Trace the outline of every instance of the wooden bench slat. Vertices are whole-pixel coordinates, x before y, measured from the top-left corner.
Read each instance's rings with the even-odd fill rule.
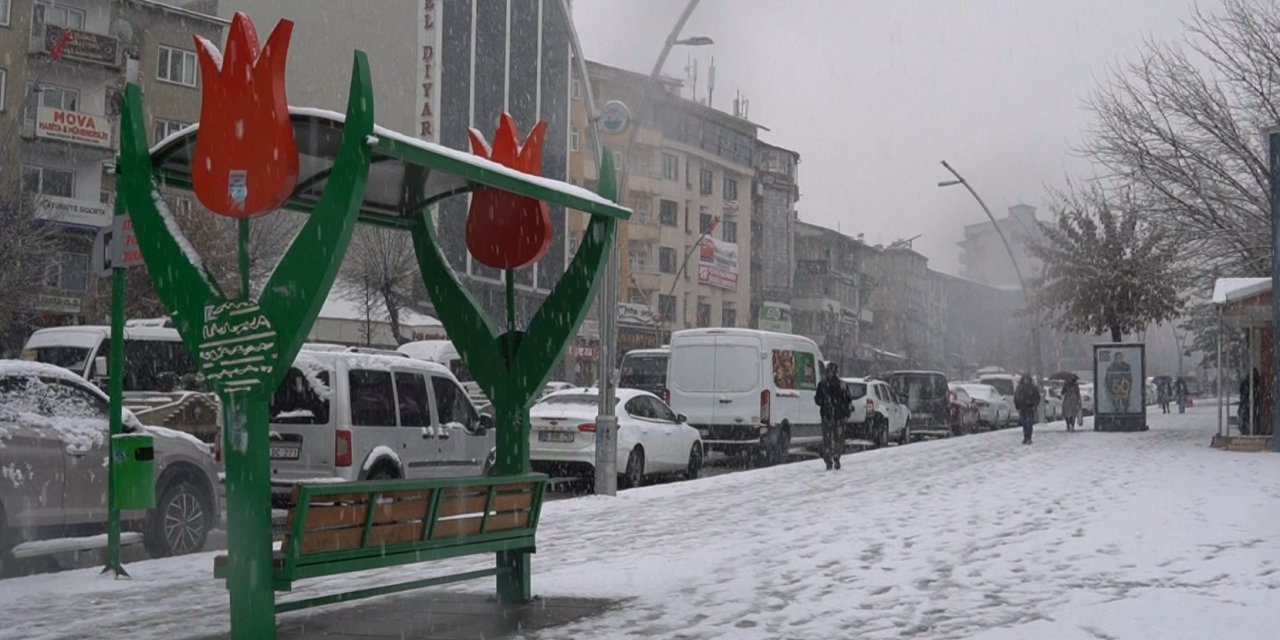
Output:
[[[310,554],[359,549],[363,536],[363,527],[354,527],[342,529],[324,530],[307,532],[303,538],[301,552],[303,556]],[[373,555],[377,552],[376,547],[386,545],[416,541],[420,537],[423,523],[419,522],[376,525],[371,528],[368,547]]]
[[[455,516],[470,514],[478,514],[483,512],[487,501],[487,492],[475,497],[457,498],[452,499],[447,495],[443,496],[439,506],[438,518],[445,518]]]
[[[477,516],[445,520],[438,520],[436,524],[434,534],[432,540],[440,540],[453,538],[475,534],[480,532],[482,523],[482,519],[478,514]]]
[[[485,532],[492,532],[524,528],[528,526],[529,520],[529,512],[525,511],[508,511],[503,513],[492,514],[489,516],[485,525]]]
[[[515,494],[500,494],[495,496],[490,510],[499,512],[523,509],[527,509],[532,506],[534,493],[517,493]]]

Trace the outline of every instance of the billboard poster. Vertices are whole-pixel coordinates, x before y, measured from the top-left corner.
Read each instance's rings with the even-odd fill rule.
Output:
[[[778,389],[796,389],[811,390],[817,388],[818,380],[818,363],[814,354],[806,352],[787,350],[773,350],[772,355],[774,384]]]
[[[759,329],[784,333],[792,333],[791,311],[790,305],[784,303],[764,302],[759,309],[757,321]]]
[[[1094,344],[1095,416],[1094,430],[1109,431],[1134,431],[1146,429],[1145,416],[1147,400],[1145,396],[1145,345],[1141,343]]]
[[[737,290],[739,269],[737,244],[706,237],[702,240],[699,250],[699,283],[712,285],[730,290]]]

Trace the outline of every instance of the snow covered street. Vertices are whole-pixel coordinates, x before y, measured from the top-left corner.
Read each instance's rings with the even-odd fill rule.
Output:
[[[1089,639],[1272,638],[1280,622],[1280,458],[1273,454],[1231,453],[1207,448],[1214,429],[1212,407],[1198,406],[1185,415],[1154,415],[1149,433],[1067,433],[1061,423],[1038,427],[1033,446],[1020,445],[1021,431],[1009,430],[849,455],[841,472],[825,472],[817,460],[623,492],[617,498],[589,497],[548,503],[543,513],[534,568],[534,592],[544,595],[619,598],[627,602],[602,615],[541,633],[533,638],[874,638]],[[227,591],[212,576],[212,553],[129,565],[134,581],[112,581],[90,569],[0,581],[1,638],[190,637],[227,631]],[[487,557],[413,567],[424,576],[489,564]],[[289,598],[312,595],[352,580],[341,578],[308,581]],[[372,584],[405,577],[404,567],[356,575],[361,583]],[[490,580],[455,585],[456,590],[491,593]],[[406,612],[433,590],[405,593]],[[322,608],[284,618],[325,615]]]

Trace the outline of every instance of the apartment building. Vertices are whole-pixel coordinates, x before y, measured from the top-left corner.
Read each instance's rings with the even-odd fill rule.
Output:
[[[602,141],[614,154],[615,164],[628,170],[627,190],[621,202],[635,211],[633,219],[620,227],[619,352],[664,344],[672,331],[691,327],[751,326],[751,191],[754,174],[753,154],[758,125],[679,96],[680,81],[663,78],[645,113],[636,121],[633,112],[630,127],[639,127],[631,155],[624,157],[630,130],[602,134]],[[570,180],[594,188],[597,176],[582,89],[575,80],[571,87]],[[614,100],[636,109],[647,79],[645,75],[588,61],[588,71],[598,109]],[[580,214],[570,222],[570,248],[574,249],[587,221]]]
[[[227,21],[215,17],[217,0],[195,2],[135,0],[0,0],[0,171],[0,206],[10,211],[22,209],[56,227],[58,249],[35,301],[41,327],[86,322],[95,281],[88,262],[97,231],[111,223],[115,185],[109,169],[118,150],[119,110],[126,81],[137,81],[146,97],[148,127],[157,139],[199,119],[200,79],[192,42],[192,33],[220,42]],[[192,208],[189,197],[179,210]]]
[[[800,156],[797,152],[757,140],[754,157],[755,172],[752,184],[751,259],[751,327],[788,332],[792,329],[782,317],[790,315],[787,307],[792,296],[792,288],[796,259],[797,212],[795,206],[800,194],[798,179]]]

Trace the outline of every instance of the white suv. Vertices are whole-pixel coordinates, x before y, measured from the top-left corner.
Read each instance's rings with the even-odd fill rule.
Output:
[[[852,412],[847,433],[849,437],[871,441],[878,447],[886,446],[891,440],[903,445],[909,441],[909,429],[907,425],[910,412],[906,405],[899,402],[887,382],[869,378],[842,378],[853,402]]]

